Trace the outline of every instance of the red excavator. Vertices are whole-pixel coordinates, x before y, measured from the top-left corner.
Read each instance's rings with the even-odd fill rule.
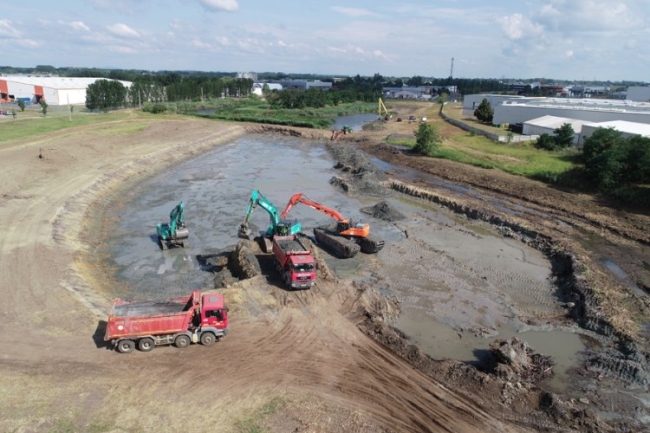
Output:
[[[337,211],[320,204],[306,197],[301,193],[297,193],[292,196],[280,217],[282,219],[286,218],[289,212],[296,204],[300,203],[312,208],[325,214],[336,220],[336,224],[325,226],[321,226],[313,229],[317,242],[331,251],[337,256],[341,258],[350,258],[356,255],[360,250],[366,253],[377,253],[383,248],[384,244],[383,240],[370,235],[370,229],[369,224],[359,221],[352,221],[344,217]]]

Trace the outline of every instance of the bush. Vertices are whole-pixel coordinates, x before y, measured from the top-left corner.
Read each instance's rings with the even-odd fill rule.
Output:
[[[414,147],[414,151],[423,155],[432,156],[436,148],[442,141],[437,130],[433,125],[424,122],[420,122],[418,129],[415,133],[416,139],[416,143]]]
[[[539,149],[548,150],[552,151],[557,149],[557,144],[554,138],[547,133],[543,133],[539,137],[534,146]]]

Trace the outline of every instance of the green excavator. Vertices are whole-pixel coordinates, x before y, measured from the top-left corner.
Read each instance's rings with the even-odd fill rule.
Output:
[[[300,223],[295,219],[281,219],[279,211],[265,196],[261,194],[259,190],[253,190],[251,194],[247,210],[243,222],[239,225],[238,237],[245,239],[251,239],[251,232],[248,222],[255,209],[258,205],[265,210],[266,210],[270,217],[270,224],[262,236],[260,236],[261,246],[265,252],[271,251],[271,240],[274,235],[287,236],[301,233],[302,228]]]
[[[184,205],[182,201],[170,212],[170,219],[169,223],[159,223],[156,228],[158,237],[158,244],[161,250],[165,250],[171,246],[176,246],[185,247],[189,236],[189,231],[185,225],[183,213],[184,213]]]

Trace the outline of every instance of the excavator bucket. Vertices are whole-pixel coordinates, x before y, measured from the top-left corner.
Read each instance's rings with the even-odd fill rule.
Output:
[[[241,224],[239,227],[238,233],[238,237],[242,239],[250,239],[251,234],[251,230],[247,224]]]

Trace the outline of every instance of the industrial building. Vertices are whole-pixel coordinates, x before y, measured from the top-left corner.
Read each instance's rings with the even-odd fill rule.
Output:
[[[582,140],[590,137],[597,128],[612,128],[622,133],[623,137],[631,137],[637,135],[650,138],[650,124],[644,124],[617,120],[617,121],[602,122],[597,124],[583,125],[582,132]]]
[[[307,90],[311,88],[319,88],[323,90],[329,90],[333,87],[331,82],[325,82],[318,80],[308,81],[310,80],[296,79],[288,79],[286,80],[282,80],[274,81],[281,85],[283,89],[290,89]]]
[[[49,105],[78,105],[85,104],[86,98],[86,90],[89,85],[102,78],[49,77],[27,76],[5,76],[0,78],[0,103],[15,102],[21,100],[28,104],[38,104],[41,100],[45,100]],[[131,82],[123,81],[119,81],[127,88],[131,86]]]
[[[530,99],[546,99],[544,98],[528,98],[523,96],[513,95],[487,94],[473,94],[467,95],[463,98],[463,105],[462,114],[465,116],[473,116],[475,111],[481,103],[483,99],[487,100],[493,109],[497,106],[500,105],[506,101]]]
[[[256,82],[255,84],[254,82],[252,89],[252,93],[262,97],[263,93],[263,89],[265,85],[268,86],[269,91],[280,91],[283,89],[281,84],[275,83],[268,83]]]
[[[596,125],[595,128],[599,127],[599,124],[592,122],[560,117],[546,115],[541,117],[523,122],[523,135],[538,136],[544,134],[553,135],[555,130],[566,124],[570,124],[574,132],[573,144],[577,146],[582,146],[583,137],[582,134],[583,127],[586,125]]]
[[[644,102],[650,102],[650,86],[629,86],[626,93],[626,99],[631,101]]]
[[[494,115],[492,123],[496,125],[507,124],[511,125],[522,124],[528,121],[545,116],[559,117],[597,123],[618,120],[650,124],[650,102],[638,102],[629,100],[595,99],[527,97],[512,95],[480,94],[466,95],[463,102],[463,116],[473,116],[474,111],[480,104],[483,99],[487,99],[493,109]]]
[[[623,100],[556,98],[524,98],[505,100],[500,104],[493,107],[494,112],[493,125],[523,123],[529,120],[547,115],[574,119],[597,123],[618,120],[622,120],[630,122],[650,124],[650,103],[646,103]]]

